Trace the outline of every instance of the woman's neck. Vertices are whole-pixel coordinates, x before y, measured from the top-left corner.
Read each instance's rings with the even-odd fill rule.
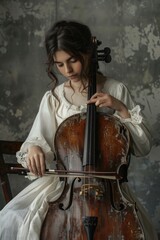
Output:
[[[87,86],[88,84],[85,80],[84,84],[82,81],[74,81],[76,82],[66,81],[68,82],[64,82],[66,83],[64,84],[66,88],[70,88],[74,91],[72,92],[78,93],[79,92],[80,93],[88,91],[87,90]]]
[[[86,104],[87,100],[87,86],[85,87],[82,82],[73,82],[75,83],[68,81],[66,83],[65,81],[64,88],[64,93],[65,97],[68,101],[69,102],[74,105],[76,106],[80,106]]]

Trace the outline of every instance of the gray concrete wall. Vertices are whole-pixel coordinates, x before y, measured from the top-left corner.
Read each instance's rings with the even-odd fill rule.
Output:
[[[50,88],[49,84],[50,80],[47,76],[45,70],[46,55],[43,42],[45,32],[54,21],[62,19],[72,19],[80,21],[89,25],[94,35],[103,42],[102,46],[109,46],[112,51],[112,62],[106,66],[102,63],[102,68],[104,73],[125,83],[128,87],[136,102],[141,105],[152,129],[154,145],[149,155],[143,158],[132,158],[129,174],[129,183],[136,194],[149,213],[157,231],[160,229],[160,183],[159,179],[160,167],[160,94],[160,73],[159,69],[160,59],[160,4],[159,0],[142,0],[136,1],[114,0],[110,1],[104,0],[81,1],[73,0],[27,0],[1,0],[0,3],[0,104],[0,138],[6,140],[23,140],[26,138],[38,109],[39,103],[44,92]],[[21,181],[15,180],[13,187],[15,195],[18,192],[17,187]],[[1,208],[4,205],[2,197]]]

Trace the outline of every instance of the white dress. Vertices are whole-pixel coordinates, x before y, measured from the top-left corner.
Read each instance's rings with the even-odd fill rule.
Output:
[[[63,189],[63,182],[60,182],[58,177],[52,176],[46,176],[37,179],[33,182],[4,207],[0,213],[0,240],[19,240],[23,239],[28,240],[38,240],[40,235],[41,226],[48,209],[48,202],[56,200],[60,195]],[[49,169],[54,157],[54,139],[57,128],[65,119],[74,114],[76,114],[86,110],[86,105],[78,106],[73,105],[67,101],[64,95],[64,84],[60,84],[55,90],[56,94],[58,97],[59,101],[54,97],[51,91],[46,92],[41,102],[38,113],[28,137],[17,154],[17,158],[19,163],[26,167],[26,162],[27,150],[29,145],[38,145],[44,150],[47,168]],[[151,136],[143,117],[140,112],[140,107],[133,102],[127,88],[123,84],[112,79],[108,80],[104,83],[103,92],[106,92],[123,102],[128,108],[132,118],[125,119],[121,119],[115,111],[114,115],[116,116],[126,125],[130,132],[131,136],[131,147],[132,153],[136,156],[142,156],[148,154],[151,148]],[[128,183],[123,183],[123,193],[126,198],[132,202],[135,202],[138,209],[138,215],[144,230],[146,240],[156,240],[158,239],[150,221],[144,209],[132,193],[127,184]],[[106,111],[106,108],[103,108],[102,111]]]

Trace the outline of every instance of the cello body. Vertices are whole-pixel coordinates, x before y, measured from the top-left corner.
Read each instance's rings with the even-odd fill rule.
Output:
[[[89,165],[83,166],[83,156],[86,115],[85,113],[80,113],[72,116],[68,118],[61,124],[57,130],[55,138],[55,144],[57,163],[57,168],[69,171],[78,171],[82,169],[86,171],[99,172],[108,172],[117,174],[122,178],[103,178],[86,175],[82,177],[78,175],[69,177],[61,180],[65,182],[65,186],[60,197],[57,201],[49,203],[49,209],[42,226],[40,240],[103,240],[141,240],[145,239],[142,227],[138,219],[136,205],[134,202],[130,202],[125,198],[121,187],[127,176],[127,170],[129,163],[129,151],[130,139],[128,130],[119,120],[111,115],[97,113],[98,133],[96,136],[97,149],[96,166]]]

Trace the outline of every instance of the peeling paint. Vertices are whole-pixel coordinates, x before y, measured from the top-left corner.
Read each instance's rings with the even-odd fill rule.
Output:
[[[19,109],[17,109],[15,115],[15,117],[19,118],[17,117],[22,117],[22,111]]]
[[[149,69],[146,69],[145,73],[144,71],[143,83],[146,84],[151,84],[153,81],[153,77],[150,72]]]
[[[45,19],[49,16],[48,13],[52,13],[50,11],[54,9],[55,4],[54,1],[50,2],[51,1],[46,1],[42,3],[35,4],[31,3],[28,3],[24,1],[14,0],[9,0],[11,1],[6,1],[6,2],[3,7],[2,5],[0,9],[1,16],[2,16],[4,20],[6,17],[6,12],[8,17],[12,19],[12,21],[16,21],[22,19],[20,18],[25,18],[28,16],[32,15],[35,17],[33,18],[41,19],[45,18]]]
[[[39,47],[44,47],[44,39],[45,33],[46,31],[45,26],[41,26],[41,29],[39,30],[35,30],[34,34],[35,36],[39,36],[41,38],[41,42],[39,43]]]
[[[6,90],[5,92],[6,96],[8,96],[9,97],[11,93],[11,91],[10,90]]]
[[[137,6],[135,5],[129,5],[128,8],[128,13],[131,15],[135,16],[136,14]]]
[[[136,26],[126,26],[125,29],[125,33],[124,40],[125,44],[124,49],[125,56],[126,58],[134,56],[136,50],[137,51],[138,51],[140,47],[140,42],[141,38],[140,34],[141,35],[138,27]]]
[[[131,1],[129,2],[125,2],[124,4],[124,8],[123,9],[125,14],[135,16],[136,14],[136,12],[138,8],[136,5],[131,3]]]
[[[146,38],[146,42],[144,43],[146,43],[148,51],[150,55],[151,60],[158,60],[156,59],[160,58],[160,37],[155,35],[154,33],[155,31],[155,26],[154,26],[150,24],[144,28],[144,36],[148,36]],[[142,42],[143,44],[143,38],[144,40],[145,42],[145,37],[144,39],[143,37]]]
[[[22,8],[22,6],[20,2],[21,1],[16,1],[10,0],[12,1],[8,1],[10,2],[8,3],[6,8],[8,13],[11,18],[12,16],[12,20],[15,21],[19,19],[20,19],[20,18],[25,16],[25,14]]]
[[[135,26],[126,26],[125,29],[125,34],[124,39],[125,45],[124,49],[125,55],[126,58],[131,57],[135,55],[135,52],[140,51],[140,49],[143,45],[147,47],[147,50],[152,61],[153,60],[157,60],[160,56],[160,38],[154,34],[155,30],[155,28],[153,25],[149,24],[142,31],[139,27]]]

